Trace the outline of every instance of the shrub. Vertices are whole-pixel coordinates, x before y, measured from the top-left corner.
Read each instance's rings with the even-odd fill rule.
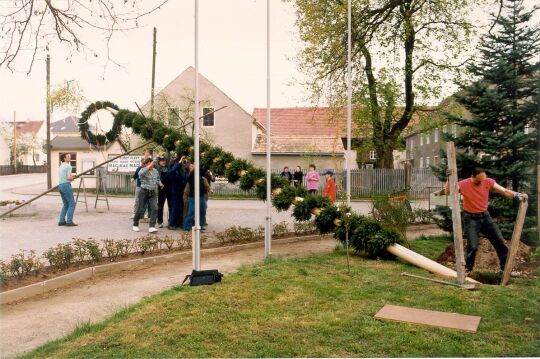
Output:
[[[372,204],[371,202],[372,209],[371,211],[373,218],[381,222],[390,227],[396,228],[401,234],[403,238],[406,238],[406,231],[408,226],[411,222],[412,216],[411,217],[412,210],[410,204],[406,195],[396,196],[386,195],[378,195],[372,198]]]
[[[104,239],[103,241],[102,239],[104,250],[106,255],[111,261],[115,261],[119,255],[119,247],[116,240],[111,239]]]
[[[409,220],[413,223],[426,224],[432,223],[434,219],[431,211],[425,209],[417,208],[411,212],[411,220]]]
[[[308,222],[295,222],[293,226],[295,226],[293,230],[295,234],[300,235],[304,235],[316,233],[318,232],[318,230],[314,223],[310,221],[306,221]]]
[[[2,286],[8,283],[9,279],[9,271],[8,266],[4,261],[0,261],[0,286]]]
[[[86,249],[86,252],[89,257],[90,261],[96,262],[102,259],[103,255],[103,249],[100,247],[99,243],[95,240],[86,240],[84,244]]]
[[[145,236],[138,238],[138,247],[140,254],[144,254],[148,252],[153,252],[158,250],[159,249],[159,245],[158,238],[155,236],[150,234]]]
[[[48,249],[43,255],[48,261],[51,267],[59,269],[66,269],[73,261],[75,257],[75,253],[70,242],[65,244],[59,244],[55,247]]]
[[[288,234],[289,232],[288,223],[284,221],[283,221],[279,223],[275,223],[272,227],[273,235],[277,237],[283,236]]]
[[[433,218],[434,222],[438,225],[439,228],[446,232],[453,233],[452,211],[450,207],[437,205],[435,208],[437,214]]]
[[[173,236],[165,235],[161,240],[161,242],[165,245],[167,249],[171,250],[174,246],[175,240]]]

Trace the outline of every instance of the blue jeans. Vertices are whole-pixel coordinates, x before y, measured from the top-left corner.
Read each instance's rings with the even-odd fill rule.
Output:
[[[481,232],[486,236],[495,249],[499,259],[501,270],[504,270],[508,254],[508,250],[504,242],[504,239],[500,230],[487,211],[480,214],[472,214],[467,212],[463,212],[464,231],[467,237],[466,258],[466,269],[470,271],[473,269],[478,246],[478,233]]]
[[[194,197],[188,197],[188,206],[189,204],[188,212],[183,222],[183,226],[184,230],[190,230],[194,226],[195,208],[195,204]],[[206,204],[204,199],[201,195],[200,200],[200,219],[201,227],[206,221]]]
[[[59,185],[58,189],[63,203],[63,206],[60,213],[59,223],[72,223],[76,204],[75,201],[72,188],[70,183],[64,183]]]

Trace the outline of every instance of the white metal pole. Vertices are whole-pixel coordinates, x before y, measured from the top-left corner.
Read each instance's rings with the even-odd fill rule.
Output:
[[[266,179],[266,216],[265,239],[265,258],[269,257],[271,253],[272,226],[271,209],[271,121],[270,98],[270,0],[267,0],[267,100],[266,123],[266,167],[267,174]]]
[[[351,174],[350,170],[351,164],[351,160],[350,156],[352,152],[351,147],[351,113],[352,101],[351,58],[351,32],[352,28],[351,23],[351,15],[352,11],[351,6],[352,0],[348,0],[348,35],[347,58],[347,89],[348,87],[347,96],[347,140],[346,161],[346,190],[347,206],[350,206],[351,194]]]
[[[196,270],[200,270],[200,178],[199,143],[200,128],[199,123],[199,82],[198,75],[199,75],[198,64],[198,0],[195,0],[195,78],[194,111],[195,112],[194,119],[194,163],[195,167],[194,180],[194,191],[195,213],[195,221],[193,233],[192,253],[193,257],[193,268]]]

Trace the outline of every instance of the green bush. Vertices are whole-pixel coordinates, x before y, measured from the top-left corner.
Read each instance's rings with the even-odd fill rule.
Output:
[[[72,263],[76,256],[73,247],[70,242],[65,244],[59,244],[55,247],[48,249],[43,255],[48,261],[51,267],[58,269],[66,269]]]
[[[450,207],[437,205],[435,208],[436,214],[433,219],[440,229],[449,233],[453,233],[452,211]]]
[[[381,222],[390,227],[397,229],[404,239],[406,238],[406,231],[408,226],[411,222],[412,216],[412,211],[410,203],[405,195],[399,196],[394,196],[387,194],[383,195],[378,195],[372,198],[372,204],[371,202],[372,209],[371,211],[373,218]]]
[[[289,232],[288,223],[284,221],[272,225],[273,236],[279,237],[287,235]]]
[[[333,232],[336,225],[334,222],[335,220],[340,218],[340,212],[337,207],[333,206],[327,206],[322,209],[320,215],[316,216],[314,221],[315,225],[318,229],[321,234],[324,234]]]

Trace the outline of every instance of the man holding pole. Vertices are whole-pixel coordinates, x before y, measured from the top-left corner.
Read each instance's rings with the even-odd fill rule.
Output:
[[[472,171],[471,177],[458,182],[458,187],[463,199],[463,217],[464,231],[467,237],[466,258],[466,269],[469,273],[473,269],[478,246],[478,234],[481,232],[486,236],[495,249],[499,259],[501,271],[503,271],[505,266],[508,254],[508,249],[505,244],[501,231],[493,220],[488,211],[488,204],[489,194],[492,190],[508,198],[515,198],[521,201],[527,201],[528,197],[527,194],[512,191],[499,185],[493,179],[488,178],[483,168],[477,167]],[[450,194],[448,181],[445,187],[439,194]]]
[[[58,189],[63,203],[58,224],[60,226],[78,226],[73,221],[73,217],[76,204],[75,201],[71,184],[71,182],[77,177],[72,174],[72,167],[70,163],[71,159],[70,154],[61,154],[60,160],[61,158],[62,163],[59,169],[59,184]]]

